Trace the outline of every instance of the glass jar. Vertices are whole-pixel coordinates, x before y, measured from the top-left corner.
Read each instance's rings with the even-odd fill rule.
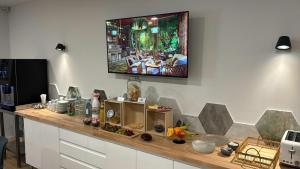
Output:
[[[85,115],[87,118],[91,118],[92,116],[92,107],[91,100],[90,99],[86,101],[85,108]]]
[[[127,96],[128,100],[133,101],[137,101],[140,96],[141,98],[141,80],[137,76],[135,77],[131,77],[128,79],[127,86]]]

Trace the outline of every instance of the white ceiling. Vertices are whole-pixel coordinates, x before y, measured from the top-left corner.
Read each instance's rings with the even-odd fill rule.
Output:
[[[7,6],[5,7],[9,6],[10,7],[18,4],[26,1],[31,1],[29,0],[0,0],[0,6]]]

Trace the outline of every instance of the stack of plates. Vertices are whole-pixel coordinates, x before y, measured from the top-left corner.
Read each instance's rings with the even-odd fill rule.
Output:
[[[69,101],[61,100],[59,102],[58,100],[56,107],[56,111],[59,113],[63,113],[67,112],[68,102]]]

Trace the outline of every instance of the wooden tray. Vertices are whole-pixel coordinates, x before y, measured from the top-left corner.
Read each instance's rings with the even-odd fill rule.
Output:
[[[104,132],[116,135],[128,138],[134,138],[140,135],[142,133],[135,131],[132,130],[134,134],[135,135],[129,136],[122,134],[110,131],[108,131],[102,128],[102,125],[99,129]],[[118,126],[119,127],[123,129],[127,129],[126,128]]]

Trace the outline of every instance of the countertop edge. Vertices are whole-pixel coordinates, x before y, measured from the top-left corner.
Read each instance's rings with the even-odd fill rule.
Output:
[[[113,133],[109,133],[90,126],[86,126],[82,125],[76,127],[72,126],[74,124],[69,124],[65,122],[67,120],[58,120],[54,118],[48,117],[43,117],[34,115],[37,110],[33,109],[22,109],[15,112],[18,115],[28,119],[33,120],[55,126],[59,128],[65,129],[85,135],[93,137],[100,139],[104,139],[120,145],[123,145],[130,148],[148,153],[181,162],[190,165],[197,167],[207,167],[217,169],[241,169],[242,167],[238,165],[231,163],[227,161],[214,161],[218,159],[210,159],[214,156],[203,154],[199,154],[197,158],[189,156],[189,153],[184,153],[180,150],[172,149],[171,152],[166,149],[162,149],[158,146],[156,147],[149,145],[145,142],[135,141],[131,138],[126,138],[122,136],[117,136]],[[60,116],[61,114],[54,113]],[[160,139],[165,139],[164,137]]]

